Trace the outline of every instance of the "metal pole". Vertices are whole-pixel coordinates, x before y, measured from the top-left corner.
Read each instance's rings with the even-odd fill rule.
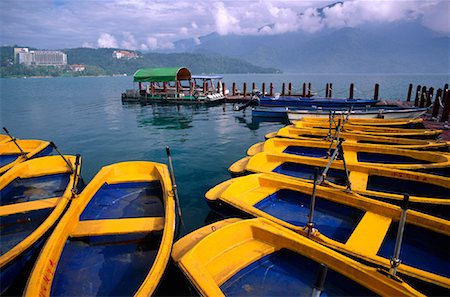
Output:
[[[26,154],[21,148],[16,141],[16,139],[10,135],[9,131],[5,128],[7,127],[3,127],[3,129],[6,133],[11,139],[15,145],[16,145],[19,150],[22,156],[23,155],[27,159]]]
[[[68,166],[70,169],[72,174],[73,172],[74,174],[74,169],[72,165],[64,156],[59,150],[52,140],[50,143],[50,147],[51,145],[55,150],[62,158]]]
[[[168,160],[169,167],[172,183],[173,190],[176,206],[178,214],[179,217],[182,225],[184,226],[184,221],[183,223],[181,208],[178,195],[176,182],[174,174],[173,166],[171,157],[170,150],[169,146],[166,146],[166,152]]]
[[[318,173],[319,169],[316,167],[314,171],[314,181],[312,194],[311,198],[309,214],[308,218],[309,218],[307,225],[308,232],[307,236],[310,237],[312,234],[314,226],[313,219],[314,210],[315,206],[316,194],[316,189],[318,177]]]
[[[80,158],[81,158],[80,154],[78,154],[76,155],[75,164],[75,168],[74,172],[75,176],[74,177],[74,183],[71,191],[72,193],[72,199],[77,193],[77,188],[79,176],[78,171],[78,169],[80,165]]]
[[[312,297],[319,297],[324,288],[324,285],[328,269],[328,268],[325,264],[321,263],[320,269],[316,278],[316,282],[315,282],[312,294]]]
[[[400,257],[399,259],[404,229],[406,221],[407,210],[409,201],[409,195],[405,193],[401,206],[402,211],[401,213],[398,230],[396,240],[393,257],[390,260],[391,267],[390,269],[390,273],[395,276],[397,271],[397,269],[401,262]]]

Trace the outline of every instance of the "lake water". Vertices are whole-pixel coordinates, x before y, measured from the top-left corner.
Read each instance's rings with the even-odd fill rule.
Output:
[[[171,149],[185,226],[181,233],[186,233],[205,224],[210,210],[204,200],[204,193],[218,183],[229,178],[227,169],[232,163],[245,155],[247,148],[253,144],[264,140],[264,135],[283,127],[281,122],[257,122],[252,119],[251,113],[233,112],[231,105],[210,107],[199,106],[123,105],[121,101],[121,92],[133,87],[132,77],[81,77],[77,78],[48,78],[0,79],[1,99],[1,125],[7,127],[16,138],[33,138],[53,141],[65,155],[80,153],[82,157],[82,176],[87,183],[101,167],[117,162],[132,160],[146,160],[167,163],[164,146],[168,145]],[[311,82],[314,90],[322,95],[326,82],[333,82],[334,96],[346,97],[350,81],[355,83],[355,97],[365,98],[373,96],[373,84],[380,83],[380,98],[405,98],[409,83],[425,85],[440,88],[450,80],[448,75],[358,75],[254,74],[240,75],[226,75],[224,79],[229,89],[234,81],[240,88],[243,82],[256,82],[259,87],[262,82],[274,82],[276,92],[280,90],[282,82],[292,82],[295,89],[300,89],[303,82]]]
[[[0,79],[0,121],[15,137],[25,139],[33,138],[53,141],[64,154],[82,154],[82,177],[88,183],[101,167],[120,161],[143,160],[167,163],[165,148],[167,144],[171,149],[185,226],[180,232],[184,234],[203,225],[216,218],[210,211],[204,199],[205,192],[218,183],[230,178],[227,169],[235,161],[245,156],[248,146],[264,140],[264,135],[285,126],[277,122],[258,122],[252,119],[251,113],[233,112],[231,105],[208,107],[200,106],[122,105],[121,92],[133,87],[132,77],[82,77],[78,78],[48,78]],[[312,82],[313,90],[323,96],[326,82],[333,82],[334,96],[346,97],[350,82],[355,83],[355,97],[365,98],[373,96],[374,83],[380,83],[380,98],[405,99],[409,83],[425,85],[440,88],[450,81],[449,75],[314,75],[298,74],[258,75],[226,75],[224,80],[229,89],[234,81],[241,88],[243,82],[256,82],[260,88],[262,82],[274,83],[275,91],[280,91],[282,82],[292,82],[295,89],[299,91],[303,82]],[[191,294],[184,284],[186,279],[171,265],[160,287],[161,295],[174,295]],[[20,294],[20,287],[13,294]]]

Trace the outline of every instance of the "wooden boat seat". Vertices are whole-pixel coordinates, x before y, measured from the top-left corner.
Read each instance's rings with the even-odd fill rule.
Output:
[[[46,199],[34,201],[19,203],[12,204],[3,206],[0,207],[0,216],[5,216],[17,213],[25,212],[43,209],[48,208],[52,208],[56,206],[57,205],[60,198],[49,198],[51,199]]]
[[[164,227],[165,217],[145,217],[143,218],[128,218],[116,219],[94,220],[79,221],[75,229],[71,232],[71,236],[75,237],[121,234],[145,232],[162,231]]]
[[[366,212],[357,227],[348,240],[345,245],[347,249],[357,251],[361,254],[366,255],[376,255],[382,243],[392,221],[390,218],[370,212]]]

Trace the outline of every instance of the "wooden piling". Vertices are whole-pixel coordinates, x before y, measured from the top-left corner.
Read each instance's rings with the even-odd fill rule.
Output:
[[[292,84],[293,83],[289,82],[288,87],[288,95],[291,96],[292,94]]]
[[[262,84],[262,94],[264,97],[265,93],[266,86],[264,81]]]
[[[353,99],[354,89],[354,84],[352,83],[350,84],[349,95],[349,99]]]
[[[163,82],[163,92],[166,93],[167,91],[167,82]]]
[[[285,84],[283,81],[282,85],[282,89],[281,96],[284,96],[285,94]]]
[[[428,107],[432,105],[432,100],[434,92],[434,88],[432,87],[430,87],[427,94],[426,103],[426,107]]]
[[[252,84],[252,94],[256,89],[256,84],[254,81]]]
[[[332,91],[333,87],[332,89],[332,83],[329,83],[329,91],[328,95],[330,95],[327,97],[332,98]]]
[[[450,107],[450,92],[448,89],[448,84],[446,89],[445,94],[443,98],[444,98],[444,106],[441,119],[441,122],[445,122],[448,121],[449,117]]]
[[[419,107],[422,108],[425,106],[426,96],[427,90],[426,86],[423,86],[421,92],[420,98]]]
[[[303,84],[302,97],[305,97],[306,95],[306,83],[304,82]]]
[[[414,105],[416,108],[419,104],[419,99],[421,87],[419,84],[416,89],[416,93]]]
[[[379,98],[379,85],[377,82],[374,87],[374,95],[373,99],[376,100],[380,99]]]
[[[439,113],[440,107],[440,99],[442,95],[442,89],[438,89],[436,93],[431,117],[436,119]]]
[[[328,82],[327,84],[326,82],[325,94],[325,98],[328,98],[329,86]]]
[[[233,82],[232,87],[232,96],[236,96],[236,84],[237,83]]]
[[[203,91],[202,89],[203,93],[206,93],[207,89],[207,82],[205,82],[207,81],[203,82]]]
[[[244,82],[243,85],[243,97],[246,98],[247,89],[246,82]]]
[[[412,93],[413,84],[409,84],[408,92],[406,101],[409,102],[410,102]]]
[[[226,95],[226,86],[225,82],[222,82],[222,93],[225,97]]]
[[[310,97],[311,97],[311,84],[309,81],[308,85],[308,89],[307,96]]]
[[[269,91],[269,96],[273,96],[273,84],[271,81],[269,88],[270,92]]]

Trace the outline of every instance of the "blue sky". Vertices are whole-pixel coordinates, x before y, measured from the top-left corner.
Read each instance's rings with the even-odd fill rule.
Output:
[[[402,0],[349,0],[324,10],[325,19],[318,15],[315,9],[337,1],[276,1],[268,0],[250,1],[246,0],[234,1],[165,1],[135,0],[111,0],[107,1],[95,0],[0,0],[0,45],[19,45],[50,49],[78,47],[115,47],[147,51],[151,50],[172,48],[176,40],[191,38],[200,43],[198,37],[214,32],[224,35],[231,34],[247,35],[264,34],[278,34],[301,30],[314,34],[328,28],[356,27],[368,24],[389,24],[393,26],[399,22],[417,22],[438,33],[449,36],[450,32],[450,0],[424,0],[420,1]]]

